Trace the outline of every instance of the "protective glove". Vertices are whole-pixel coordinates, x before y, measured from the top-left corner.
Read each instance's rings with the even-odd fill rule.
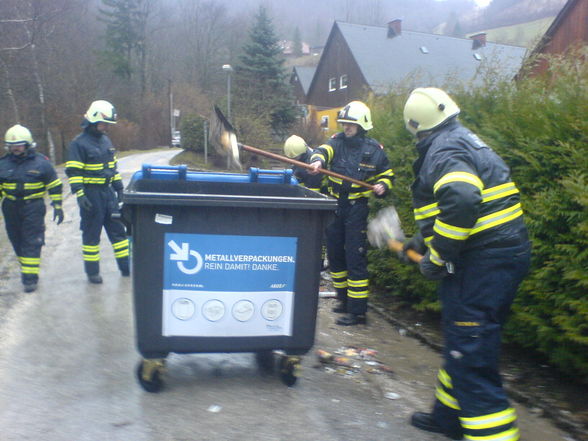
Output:
[[[53,219],[53,221],[56,221],[57,225],[59,225],[63,222],[64,218],[64,214],[63,209],[59,206],[54,206]]]
[[[400,259],[406,263],[411,262],[406,253],[407,250],[411,249],[422,255],[423,255],[427,252],[427,248],[425,244],[424,240],[420,231],[417,231],[412,237],[404,242],[402,250],[402,253],[399,254]]]
[[[84,195],[77,197],[77,201],[79,206],[82,210],[85,210],[90,211],[91,210],[93,206],[88,197]]]
[[[430,280],[441,280],[449,274],[446,264],[440,266],[432,262],[430,258],[431,254],[430,250],[427,250],[419,264],[419,268],[422,275],[426,278]]]

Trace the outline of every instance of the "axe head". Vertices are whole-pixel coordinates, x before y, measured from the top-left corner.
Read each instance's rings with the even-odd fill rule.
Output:
[[[239,147],[234,128],[222,113],[220,109],[215,106],[214,109],[215,111],[213,120],[211,123],[211,137],[210,141],[221,156],[229,157],[230,165],[242,170],[239,154]]]
[[[390,206],[379,211],[373,219],[368,223],[367,232],[368,239],[371,245],[378,248],[386,248],[389,239],[393,239],[399,242],[405,242],[405,236],[402,230],[399,216],[394,206]]]

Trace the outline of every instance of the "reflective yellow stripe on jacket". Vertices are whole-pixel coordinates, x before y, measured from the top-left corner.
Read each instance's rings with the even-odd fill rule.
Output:
[[[450,225],[435,218],[433,229],[436,233],[442,236],[455,240],[465,240],[472,235],[496,226],[509,222],[523,214],[523,212],[520,202],[514,205],[478,218],[475,224],[472,228],[464,228]],[[486,204],[509,196],[520,192],[519,191],[513,181],[508,183],[485,189],[481,189],[482,200],[482,204]],[[436,192],[441,186],[450,182],[467,182],[479,188],[479,179],[473,179],[471,174],[466,173],[449,173],[440,179],[435,185]],[[421,207],[414,209],[414,216],[417,221],[437,216],[440,212],[437,202]]]

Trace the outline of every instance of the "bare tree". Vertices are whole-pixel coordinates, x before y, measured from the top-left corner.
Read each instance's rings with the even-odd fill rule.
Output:
[[[38,41],[45,40],[52,31],[52,20],[63,12],[68,5],[68,0],[55,0],[51,2],[44,2],[40,0],[24,0],[15,2],[10,2],[6,11],[11,18],[1,20],[0,25],[12,27],[15,41],[11,41],[5,46],[0,48],[0,52],[11,54],[13,60],[18,58],[23,67],[18,72],[26,72],[30,75],[19,75],[32,82],[38,113],[38,131],[43,134],[47,142],[49,156],[54,162],[56,158],[54,141],[46,117],[47,107],[46,92],[41,65],[39,59]],[[11,101],[15,118],[19,122],[22,115],[18,103],[27,100],[26,94],[21,97],[17,96],[10,80],[11,74],[7,63],[3,58],[0,63],[5,76],[6,92]]]

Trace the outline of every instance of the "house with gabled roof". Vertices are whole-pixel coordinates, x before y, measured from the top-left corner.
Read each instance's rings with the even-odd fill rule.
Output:
[[[547,59],[541,57],[541,55],[549,55],[564,54],[571,48],[584,44],[588,44],[588,0],[568,0],[558,14],[537,45],[531,53],[530,58],[537,58],[537,62],[532,68],[530,73],[535,75],[545,72],[549,67]]]
[[[292,68],[292,72],[290,76],[290,85],[292,86],[294,95],[296,99],[296,104],[306,104],[306,99],[308,91],[316,70],[316,67],[312,66],[295,66]]]
[[[306,102],[309,106],[309,114],[316,114],[318,122],[326,123],[329,130],[336,131],[336,116],[339,109],[351,100],[364,99],[370,94],[385,94],[398,85],[413,87],[422,86],[443,86],[459,82],[471,87],[483,84],[483,78],[486,71],[510,78],[514,77],[520,68],[526,54],[526,48],[487,42],[485,33],[475,34],[468,39],[403,30],[401,20],[392,20],[386,27],[361,25],[336,21],[333,25],[306,96]]]

